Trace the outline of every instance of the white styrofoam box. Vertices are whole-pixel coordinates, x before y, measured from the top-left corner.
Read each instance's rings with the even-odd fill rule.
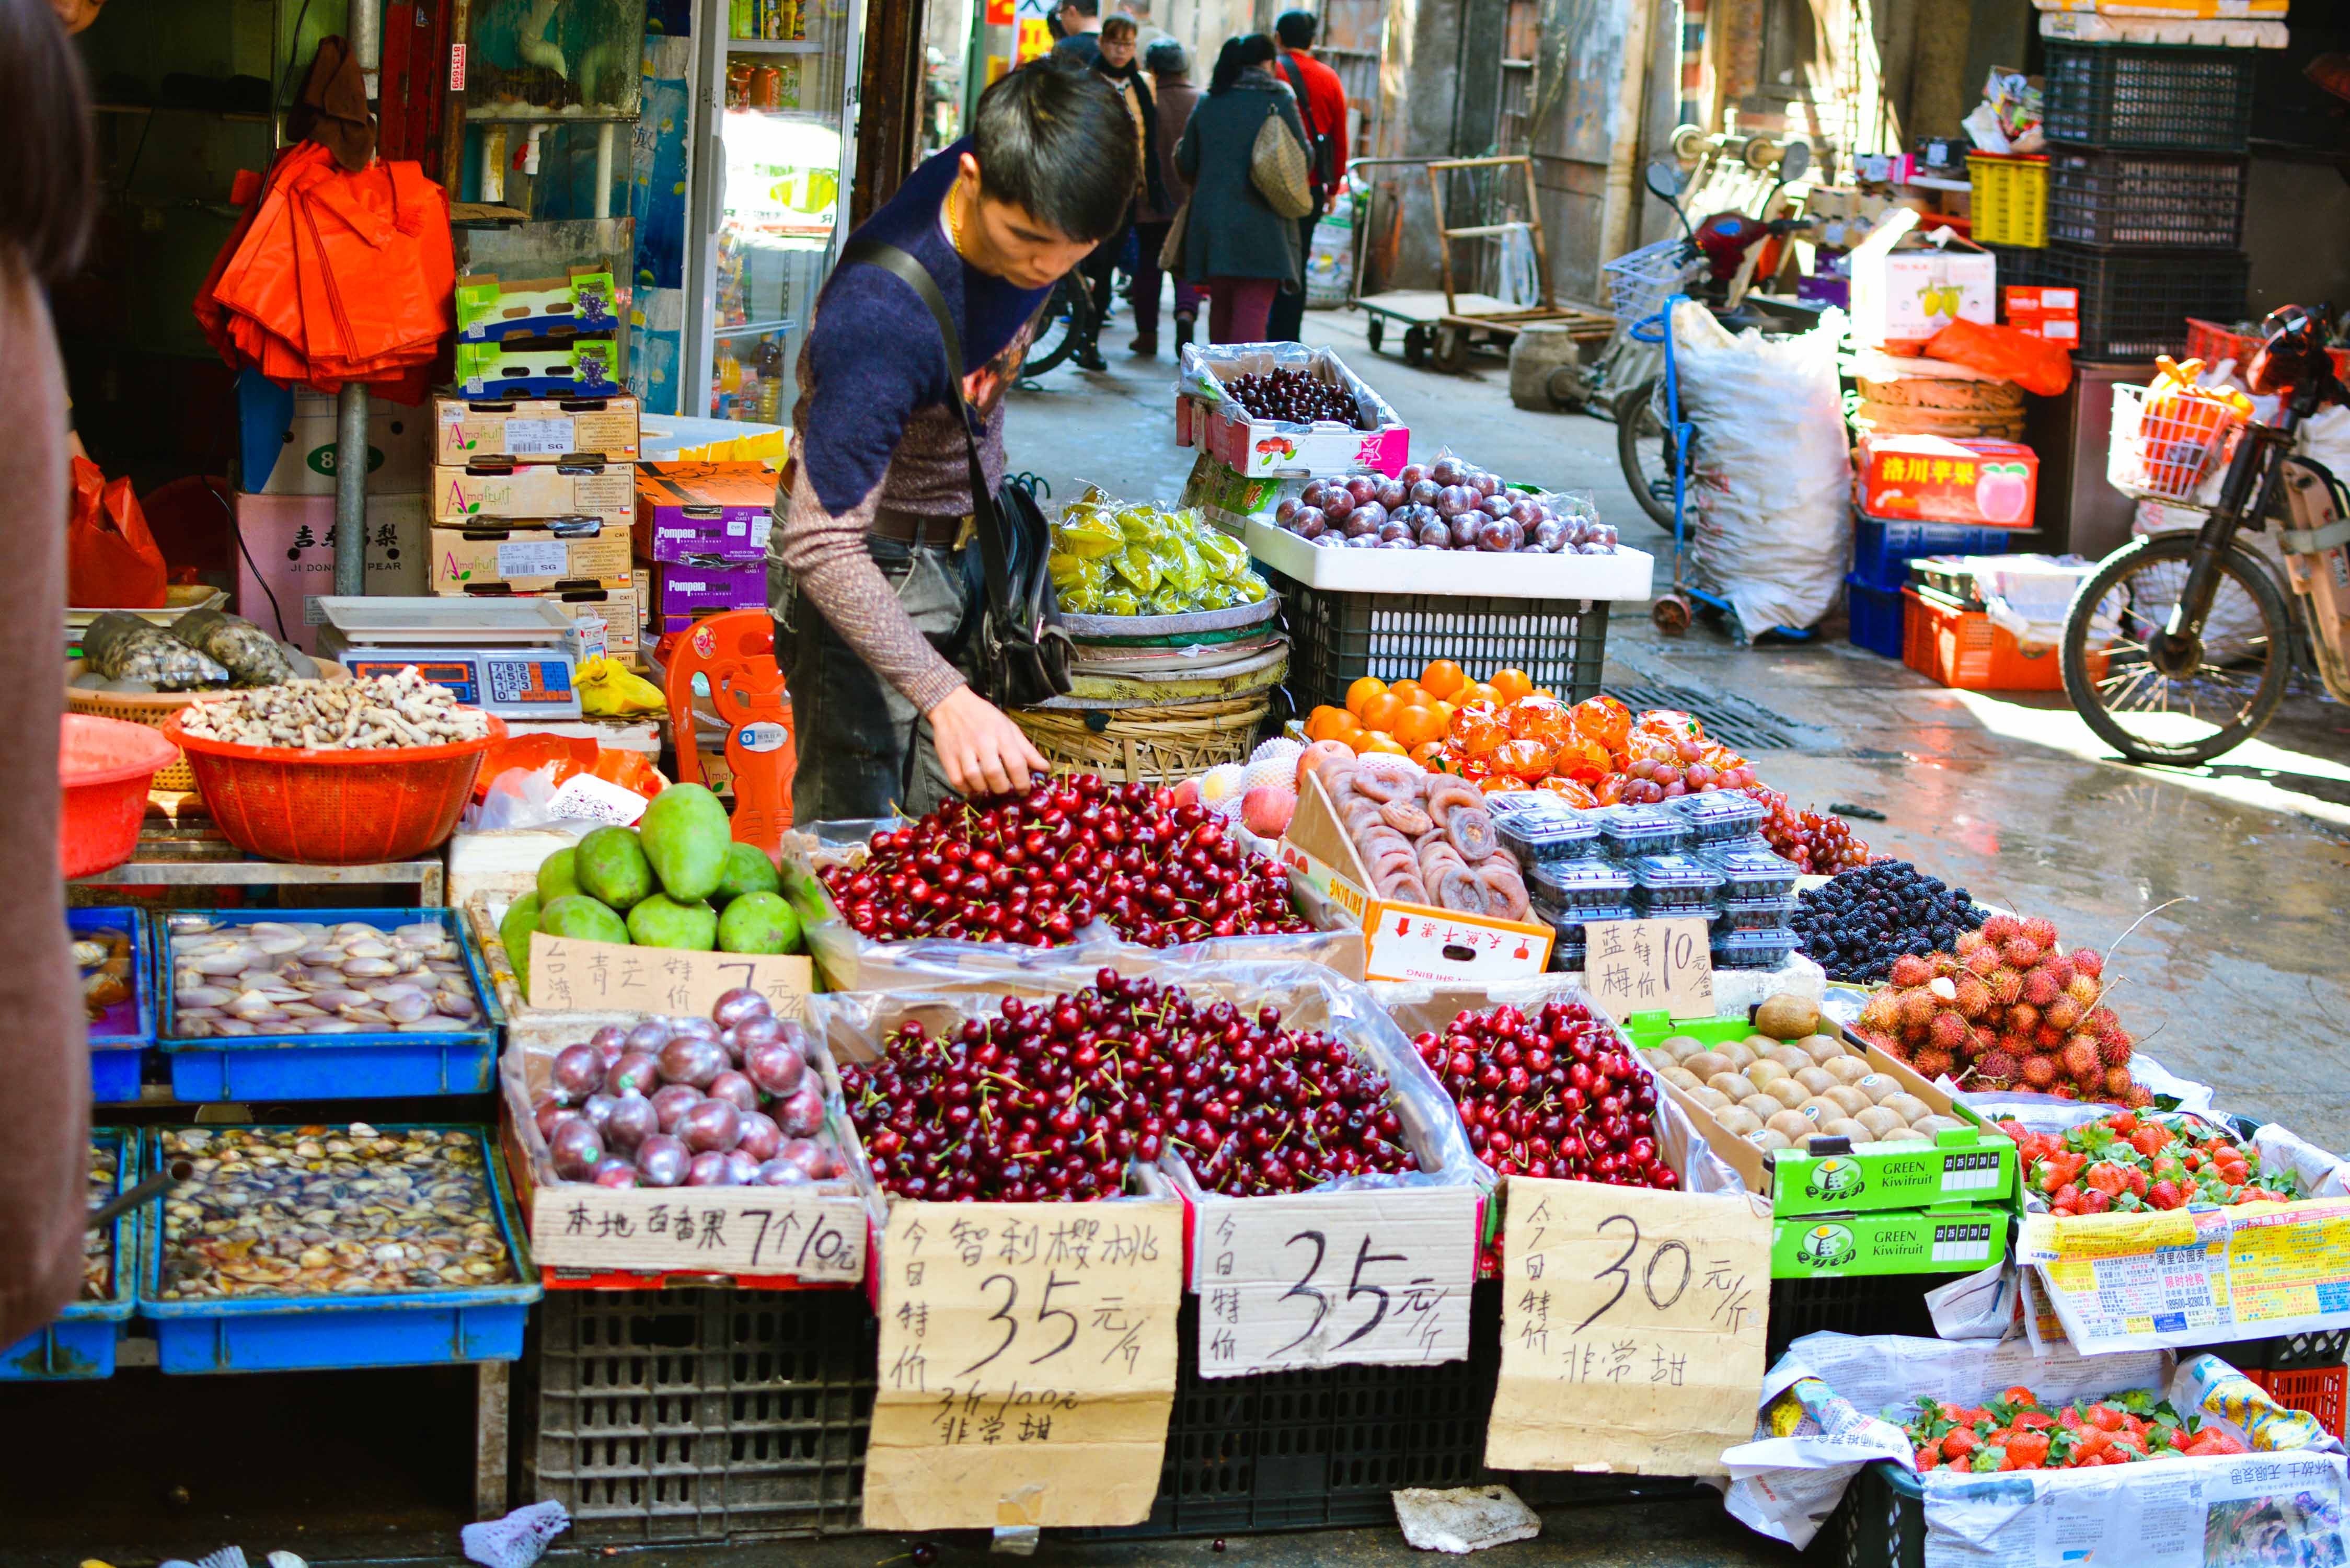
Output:
[[[1253,557],[1307,587],[1328,591],[1555,599],[1646,600],[1650,597],[1655,558],[1621,544],[1610,556],[1455,550],[1323,547],[1270,524],[1251,517],[1243,537]]]
[[[298,390],[293,394],[293,414],[276,461],[265,483],[247,493],[272,495],[333,495],[336,488],[337,398]],[[369,423],[369,469],[367,486],[370,496],[417,493],[426,489],[432,441],[432,419],[429,408],[404,406],[381,398],[370,400]]]

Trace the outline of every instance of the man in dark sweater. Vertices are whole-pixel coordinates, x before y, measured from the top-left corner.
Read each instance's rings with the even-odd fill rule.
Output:
[[[842,267],[822,289],[800,358],[790,462],[779,490],[770,548],[770,595],[793,707],[797,755],[793,811],[800,823],[926,811],[947,794],[1022,790],[1046,763],[1016,726],[966,683],[962,661],[979,600],[967,452],[957,421],[971,418],[988,484],[1001,483],[1003,405],[1053,285],[1123,221],[1141,165],[1133,122],[1118,95],[1090,72],[1045,61],[1005,76],[981,98],[970,136],[927,160],[852,237],[890,244],[914,255],[935,281],[959,328],[965,378],[952,387],[937,325],[905,281],[869,265]]]

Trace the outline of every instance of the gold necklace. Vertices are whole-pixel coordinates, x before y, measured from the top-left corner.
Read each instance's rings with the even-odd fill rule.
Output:
[[[951,243],[959,256],[966,256],[963,236],[963,217],[958,199],[963,192],[965,182],[962,176],[958,176],[946,202],[946,215]]]

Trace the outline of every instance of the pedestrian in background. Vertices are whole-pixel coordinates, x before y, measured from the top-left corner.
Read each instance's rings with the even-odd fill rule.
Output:
[[[1146,205],[1136,224],[1138,260],[1130,296],[1136,327],[1131,351],[1141,357],[1157,355],[1162,272],[1159,257],[1175,215],[1190,190],[1176,164],[1174,156],[1201,90],[1189,80],[1190,57],[1180,42],[1164,36],[1146,47],[1143,61],[1151,77],[1156,109],[1158,162],[1165,198],[1162,205]],[[1173,277],[1176,349],[1192,341],[1201,292],[1179,275]]]
[[[1330,206],[1346,167],[1347,127],[1345,89],[1336,73],[1309,52],[1317,34],[1317,18],[1308,11],[1295,9],[1282,13],[1275,22],[1275,36],[1282,51],[1275,70],[1297,98],[1309,138],[1309,161],[1315,205],[1300,221],[1300,269],[1296,292],[1284,291],[1275,301],[1269,318],[1268,336],[1275,341],[1299,338],[1305,300],[1304,268],[1316,223]]]
[[[1090,67],[1099,56],[1099,33],[1103,26],[1099,0],[1061,0],[1048,18],[1048,24],[1060,28],[1050,57],[1057,60],[1073,61]]]
[[[1172,212],[1160,172],[1161,159],[1158,113],[1151,89],[1136,58],[1138,28],[1133,17],[1115,14],[1102,22],[1094,69],[1118,94],[1131,119],[1142,155],[1128,219],[1088,256],[1078,270],[1087,287],[1089,306],[1074,358],[1080,369],[1106,370],[1097,342],[1114,296],[1113,275],[1133,237],[1134,222],[1143,212]]]
[[[1183,275],[1205,286],[1211,301],[1209,341],[1215,343],[1263,341],[1274,299],[1283,287],[1295,287],[1302,263],[1296,221],[1281,216],[1258,191],[1252,173],[1256,140],[1268,118],[1277,118],[1304,150],[1309,143],[1291,91],[1274,79],[1268,68],[1277,51],[1270,36],[1256,34],[1230,37],[1222,48],[1206,93],[1194,108],[1178,153],[1177,169],[1192,185],[1191,204],[1185,229]]]

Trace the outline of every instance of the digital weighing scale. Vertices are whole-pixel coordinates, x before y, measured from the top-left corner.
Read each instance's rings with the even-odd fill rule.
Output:
[[[575,678],[582,649],[574,624],[554,603],[537,597],[322,597],[315,601],[324,620],[317,638],[319,654],[348,668],[355,678],[393,674],[412,664],[425,679],[452,690],[462,702],[509,720],[556,721],[583,717]]]

